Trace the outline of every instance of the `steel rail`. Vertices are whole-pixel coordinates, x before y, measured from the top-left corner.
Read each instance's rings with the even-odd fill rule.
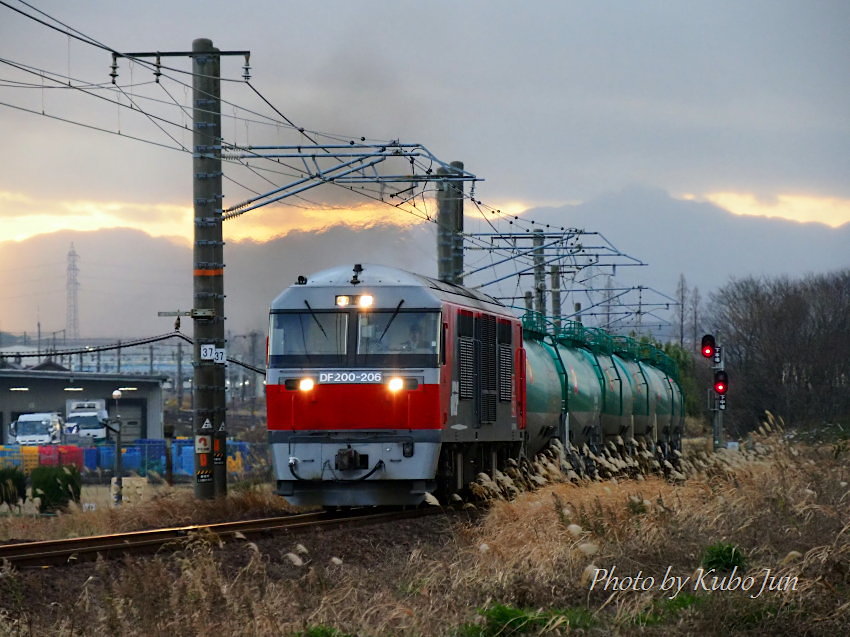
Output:
[[[181,548],[188,539],[214,536],[222,540],[232,540],[252,534],[307,530],[311,528],[355,525],[417,517],[439,513],[442,509],[434,508],[375,513],[373,509],[354,510],[340,514],[325,511],[277,517],[229,522],[194,525],[94,536],[4,544],[0,545],[0,563],[5,561],[16,567],[37,567],[67,565],[93,560],[100,556],[107,558],[124,555],[158,551],[173,545],[174,550]]]

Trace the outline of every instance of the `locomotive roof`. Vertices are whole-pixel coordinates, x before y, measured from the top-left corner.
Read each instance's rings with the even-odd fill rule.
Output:
[[[418,289],[425,293],[435,301],[447,301],[508,315],[510,310],[497,300],[490,296],[475,290],[390,266],[364,263],[358,264],[360,269],[355,276],[355,267],[351,265],[339,266],[317,272],[306,277],[306,282],[293,285],[276,298],[272,304],[272,309],[282,309],[288,306],[286,297],[291,293],[306,292],[312,288],[333,288],[344,294],[353,294],[379,288],[403,288]]]

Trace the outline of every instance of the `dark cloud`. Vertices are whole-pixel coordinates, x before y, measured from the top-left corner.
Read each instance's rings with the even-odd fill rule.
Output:
[[[824,196],[850,197],[847,179],[850,97],[845,68],[850,49],[845,27],[850,21],[850,4],[837,0],[808,4],[792,0],[741,2],[542,2],[520,5],[506,1],[307,3],[254,2],[235,9],[232,3],[208,2],[201,13],[194,4],[157,1],[135,6],[95,1],[69,11],[61,2],[44,10],[120,50],[187,50],[196,36],[210,37],[221,49],[252,49],[253,83],[297,125],[340,134],[423,142],[444,160],[463,159],[468,169],[488,179],[480,188],[481,198],[541,201],[581,200],[630,183],[646,183],[676,192],[712,192],[734,189],[767,194],[793,189]],[[191,198],[189,156],[0,108],[5,142],[17,152],[6,153],[0,165],[0,189],[52,190],[67,197],[179,202]],[[4,10],[2,31],[9,51],[26,63],[93,81],[107,82],[110,57]],[[166,127],[177,141],[171,140],[153,122],[67,92],[0,88],[0,99],[62,116],[91,116],[92,123],[170,145],[191,143],[179,128]],[[227,122],[224,135],[266,144],[286,136],[257,125]],[[273,112],[239,83],[225,83],[223,98],[269,114]],[[169,82],[149,93],[159,99],[187,102],[185,88]],[[150,71],[122,61],[121,81],[151,82]],[[236,78],[241,74],[241,60],[229,59],[223,65],[225,76]],[[177,108],[159,105],[178,124],[184,119]],[[188,62],[174,58],[168,64],[187,70]],[[245,193],[231,183],[233,201]],[[150,90],[139,86],[124,101]]]

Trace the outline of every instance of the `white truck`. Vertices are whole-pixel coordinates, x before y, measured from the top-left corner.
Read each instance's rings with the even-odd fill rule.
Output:
[[[108,413],[106,409],[106,401],[102,399],[68,399],[66,404],[65,433],[83,438],[87,438],[97,441],[107,440]]]
[[[27,445],[59,444],[61,441],[63,421],[58,412],[40,412],[39,413],[21,414],[10,426],[10,432],[16,444]]]

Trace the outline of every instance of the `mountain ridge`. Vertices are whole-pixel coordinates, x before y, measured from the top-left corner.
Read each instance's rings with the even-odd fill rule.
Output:
[[[659,188],[630,187],[578,204],[532,209],[522,216],[543,225],[574,227],[599,232],[621,251],[649,264],[645,267],[618,268],[617,281],[627,285],[644,285],[673,295],[681,273],[691,287],[699,287],[703,299],[734,276],[798,276],[850,267],[850,223],[836,229],[822,224],[735,215],[711,203],[674,198]],[[157,317],[157,311],[187,309],[192,305],[191,246],[175,237],[153,237],[141,231],[121,227],[93,231],[63,231],[35,236],[23,241],[0,241],[0,331],[33,333],[40,321],[43,334],[64,329],[66,312],[66,255],[72,242],[80,256],[78,305],[81,336],[142,336],[169,330],[171,322]],[[283,289],[294,282],[297,276],[335,265],[362,262],[384,263],[430,275],[436,274],[436,244],[434,224],[403,228],[375,223],[361,230],[337,224],[320,231],[291,231],[270,241],[228,241],[225,250],[225,287],[228,331],[265,330],[268,303]]]

